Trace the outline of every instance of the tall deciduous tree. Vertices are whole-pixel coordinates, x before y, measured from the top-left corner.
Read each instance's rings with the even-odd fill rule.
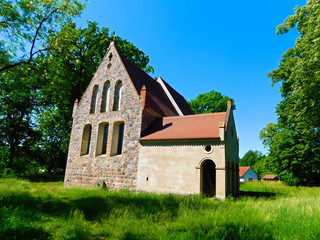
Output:
[[[70,19],[80,14],[85,5],[76,0],[5,0],[0,2],[0,95],[0,166],[24,172],[28,164],[44,167],[51,172],[64,171],[72,120],[72,107],[75,99],[80,98],[85,90],[105,53],[113,36],[110,36],[107,28],[100,29],[96,23],[89,22],[87,27],[82,29],[77,27]],[[153,68],[148,65],[149,57],[129,42],[117,36],[118,50],[132,62],[147,72],[152,72]]]
[[[297,25],[297,30],[300,34],[294,47],[290,49],[283,55],[279,68],[274,70],[268,75],[272,79],[272,84],[281,83],[281,90],[282,99],[277,107],[278,121],[277,125],[272,129],[264,129],[261,134],[262,140],[269,145],[270,154],[275,170],[280,174],[282,178],[292,184],[315,185],[320,185],[320,63],[319,59],[320,55],[320,0],[309,0],[306,5],[295,9],[295,14],[287,18],[284,23],[278,26],[277,34],[285,34]]]
[[[38,0],[34,1],[28,0],[2,0],[0,3],[0,35],[2,35],[0,42],[0,73],[24,64],[30,64],[34,57],[41,52],[47,51],[50,47],[47,43],[46,39],[49,33],[55,32],[69,19],[80,14],[85,5],[76,0]]]
[[[261,152],[257,151],[249,150],[240,160],[239,165],[242,166],[253,166],[260,160],[265,157]]]
[[[20,67],[11,72],[5,72],[1,74],[0,89],[0,142],[3,147],[1,150],[4,152],[8,152],[7,159],[2,159],[2,164],[6,161],[5,167],[9,169],[13,168],[16,170],[23,171],[23,165],[27,166],[28,164],[24,155],[30,155],[33,144],[39,139],[39,135],[35,130],[36,123],[34,117],[37,111],[38,107],[37,101],[38,97],[37,82],[41,77],[38,72],[30,65],[28,66]],[[17,162],[14,161],[17,156],[24,156],[24,161]]]
[[[235,105],[233,99],[221,94],[222,93],[211,90],[210,92],[198,95],[194,100],[189,101],[189,104],[194,113],[198,114],[205,113],[223,112],[226,111],[227,107],[227,102],[230,98],[232,101],[232,108],[235,109]]]
[[[44,61],[44,54],[51,47],[46,39],[53,33],[58,31],[72,17],[79,15],[83,9],[85,5],[75,0],[39,0],[35,1],[25,0],[2,0],[0,3],[0,111],[0,122],[1,164],[7,168],[22,172],[25,171],[29,164],[33,164],[36,158],[35,143],[41,137],[37,129],[37,115],[41,107],[39,104],[39,93],[43,85],[43,81],[42,72],[39,68],[39,64]]]
[[[58,33],[54,34],[49,37],[50,46],[54,46],[47,53],[45,59],[40,66],[43,68],[43,78],[46,79],[43,87],[39,93],[40,97],[40,102],[43,107],[38,119],[39,125],[39,131],[43,134],[40,143],[42,154],[42,164],[46,167],[49,172],[64,170],[66,161],[72,122],[72,112],[74,100],[81,98],[105,54],[110,43],[113,39],[113,34],[109,34],[109,28],[99,28],[96,22],[88,22],[88,26],[84,28],[77,28],[75,23],[69,21]],[[131,43],[116,36],[117,48],[121,54],[125,56],[132,62],[142,69],[147,72],[153,71],[152,67],[148,65],[149,57]]]

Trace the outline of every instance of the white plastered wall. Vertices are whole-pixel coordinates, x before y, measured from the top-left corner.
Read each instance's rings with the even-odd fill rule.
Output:
[[[213,160],[216,165],[216,196],[220,198],[224,198],[226,194],[225,187],[225,150],[224,146],[216,142],[204,142],[202,143],[167,143],[157,144],[143,143],[140,149],[139,158],[137,180],[137,191],[148,192],[167,193],[190,194],[197,194],[201,193],[201,164],[206,160]],[[206,152],[204,148],[207,144],[212,146],[212,152]]]

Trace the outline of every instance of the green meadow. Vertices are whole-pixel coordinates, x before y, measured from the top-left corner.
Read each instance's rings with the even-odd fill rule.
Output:
[[[291,187],[279,182],[258,183],[252,182],[241,185],[241,196],[237,198],[229,198],[223,201],[203,197],[199,195],[188,196],[133,193],[126,190],[112,191],[98,189],[64,188],[62,182],[36,182],[29,180],[7,179],[0,179],[0,239],[163,239],[296,239],[320,239],[320,188]]]

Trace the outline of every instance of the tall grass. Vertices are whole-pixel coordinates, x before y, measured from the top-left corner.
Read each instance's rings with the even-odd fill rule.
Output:
[[[30,182],[25,180],[9,179],[0,179],[0,239],[320,239],[320,188],[290,187],[278,182],[272,183],[250,183],[241,185],[242,192],[240,198],[229,198],[224,201],[213,199],[204,198],[198,195],[194,196],[164,195],[133,193],[123,190],[117,192],[97,189],[64,188],[62,182]]]

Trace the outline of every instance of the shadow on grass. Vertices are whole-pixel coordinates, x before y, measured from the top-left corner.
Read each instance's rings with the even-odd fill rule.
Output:
[[[0,208],[8,208],[13,210],[17,208],[27,211],[34,211],[35,214],[46,214],[50,216],[58,217],[60,216],[69,217],[71,211],[78,210],[82,212],[86,220],[95,221],[107,217],[112,213],[115,213],[119,215],[128,214],[135,216],[138,218],[143,218],[150,215],[152,219],[156,221],[162,218],[172,219],[178,216],[179,203],[178,199],[173,196],[168,195],[161,198],[152,198],[152,196],[135,194],[106,194],[106,196],[91,196],[79,198],[73,200],[68,198],[68,196],[62,199],[54,196],[42,197],[35,197],[28,193],[11,193],[1,198],[0,204]]]
[[[208,239],[225,239],[236,240],[247,239],[245,240],[254,239],[264,240],[263,239],[271,240],[275,239],[272,234],[272,229],[267,225],[263,223],[255,224],[257,223],[250,224],[250,226],[246,226],[242,224],[238,223],[228,223],[230,224],[225,224],[217,227],[217,230],[213,233],[215,234]]]
[[[275,239],[273,235],[273,231],[271,227],[267,224],[263,222],[259,223],[252,223],[248,226],[241,223],[232,223],[222,224],[203,222],[202,224],[192,225],[186,225],[182,227],[178,228],[173,227],[168,231],[167,235],[167,239],[194,239],[226,240],[239,240],[243,239],[250,240],[250,239],[255,240],[257,239],[262,240],[266,239],[271,240]]]
[[[36,240],[48,239],[51,237],[50,234],[41,229],[35,228],[29,228],[25,226],[22,227],[24,228],[18,229],[11,229],[13,228],[8,229],[0,230],[0,239],[14,239],[29,240],[38,239]]]
[[[152,239],[150,236],[146,236],[142,234],[136,234],[126,231],[128,232],[125,232],[123,236],[119,239],[124,240],[137,240]]]
[[[57,182],[64,181],[64,175],[52,175],[45,173],[38,173],[34,174],[30,174],[19,176],[20,179],[30,180],[28,181],[32,182]]]
[[[240,191],[239,195],[238,196],[239,199],[247,197],[256,198],[266,198],[275,199],[277,195],[276,193],[269,192],[265,192],[249,191]]]
[[[128,212],[138,218],[143,218],[146,216],[154,216],[153,220],[156,220],[162,216],[169,220],[177,217],[178,213],[179,203],[174,197],[166,196],[160,199],[154,199],[150,197],[141,195],[133,195],[129,194],[128,196],[118,195],[120,196],[115,195],[103,197],[90,197],[82,198],[69,202],[73,209],[74,208],[81,210],[84,214],[86,219],[93,221],[102,217],[107,217],[113,212],[117,212],[117,214],[120,214]]]

